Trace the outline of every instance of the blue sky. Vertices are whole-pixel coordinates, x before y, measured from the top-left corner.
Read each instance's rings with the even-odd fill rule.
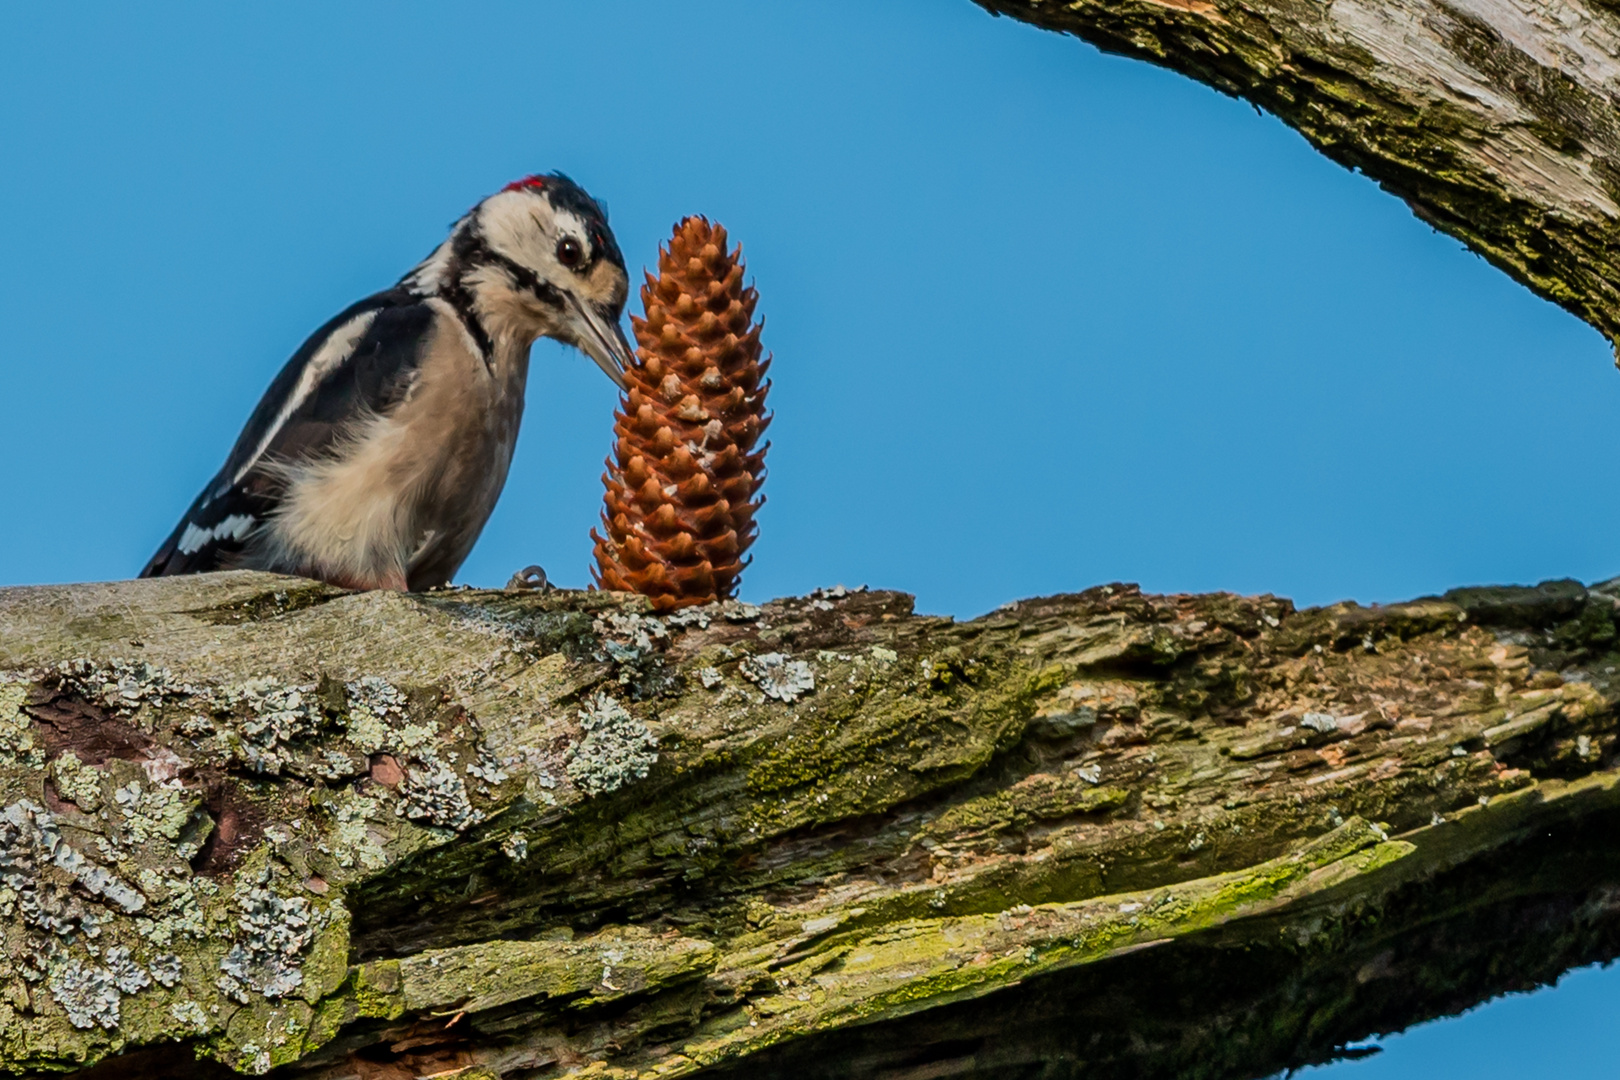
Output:
[[[1014,598],[1127,579],[1153,590],[1271,591],[1307,603],[1394,600],[1470,583],[1620,575],[1620,500],[1609,481],[1620,457],[1620,378],[1599,335],[1430,229],[1368,180],[1327,162],[1272,117],[1175,76],[946,0],[804,3],[526,3],[205,6],[11,5],[0,8],[0,383],[0,583],[120,578],[136,571],[219,463],[265,384],[306,334],[352,300],[388,285],[433,247],[463,209],[514,176],[562,168],[604,200],[632,268],[647,263],[677,217],[706,212],[744,244],[776,357],[769,501],[743,594],[753,600],[841,582],[912,590],[922,610],[971,616]],[[614,393],[589,361],[544,342],[536,348],[524,434],[504,498],[460,580],[492,586],[532,562],[566,586],[585,583]],[[1595,1055],[1580,1061],[1582,1001],[1613,1013],[1620,977],[1584,972],[1566,988],[1398,1038],[1382,1058],[1326,1070],[1346,1077],[1493,1076],[1568,1052],[1567,1077],[1599,1076]]]

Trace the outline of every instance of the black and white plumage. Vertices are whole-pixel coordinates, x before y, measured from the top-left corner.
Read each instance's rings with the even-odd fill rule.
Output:
[[[447,583],[470,552],[504,485],[519,427],[531,344],[543,335],[577,346],[619,384],[632,355],[619,323],[629,286],[623,260],[600,205],[562,174],[528,177],[485,199],[454,226],[449,238],[391,289],[361,300],[322,326],[292,357],[260,400],[224,464],[141,573],[143,577],[243,568],[298,574],[353,588],[423,589]]]

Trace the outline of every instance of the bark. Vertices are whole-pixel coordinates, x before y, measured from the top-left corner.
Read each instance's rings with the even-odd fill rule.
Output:
[[[1338,1047],[1620,954],[1618,585],[1467,590],[1407,604],[1298,611],[1274,596],[1147,596],[1125,584],[1011,605],[969,623],[915,615],[900,593],[835,591],[753,607],[729,603],[654,618],[644,598],[578,592],[347,593],[308,581],[237,573],[111,584],[0,590],[0,1067],[27,1074],[91,1069],[94,1076],[469,1077],[1250,1077],[1333,1056]]]
[[[1463,242],[1539,294],[1575,313],[1614,341],[1620,338],[1620,294],[1616,290],[1620,208],[1620,12],[1599,0],[1080,0],[976,0],[988,10],[1080,37],[1102,48],[1169,67],[1274,112],[1331,159],[1364,172],[1407,201],[1420,217]]]

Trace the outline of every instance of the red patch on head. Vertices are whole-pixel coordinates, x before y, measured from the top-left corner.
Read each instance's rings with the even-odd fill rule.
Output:
[[[546,184],[547,178],[539,174],[528,176],[508,184],[504,187],[502,191],[510,191],[526,189],[543,189]]]

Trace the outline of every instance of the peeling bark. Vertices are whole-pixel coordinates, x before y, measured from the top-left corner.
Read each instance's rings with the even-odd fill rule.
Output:
[[[1620,15],[1609,5],[1578,0],[1246,0],[975,0],[989,11],[1081,37],[1103,49],[1165,66],[1272,111],[1338,163],[1364,172],[1410,205],[1421,218],[1457,238],[1539,294],[1576,314],[1615,342],[1620,340],[1620,112]]]
[[[1407,604],[1300,611],[1273,596],[1145,596],[1129,585],[1013,604],[972,622],[914,616],[900,593],[825,593],[753,607],[729,603],[654,618],[644,599],[599,593],[351,594],[300,580],[239,573],[118,584],[0,590],[0,1062],[12,1072],[142,1076],[266,1073],[297,1077],[1062,1076],[1248,1077],[1331,1057],[1341,1046],[1620,954],[1620,861],[1608,839],[1620,823],[1618,585],[1467,590]]]

